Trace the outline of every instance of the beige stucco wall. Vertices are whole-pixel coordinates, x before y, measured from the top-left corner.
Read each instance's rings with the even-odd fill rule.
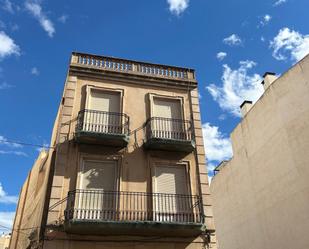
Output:
[[[207,227],[214,230],[208,181],[203,144],[197,89],[190,91],[186,89],[159,87],[155,87],[142,82],[133,84],[122,82],[117,82],[117,80],[92,79],[88,77],[77,77],[71,74],[68,78],[64,92],[64,103],[62,108],[59,135],[60,148],[56,158],[55,172],[53,186],[51,194],[51,204],[56,202],[66,197],[69,190],[78,189],[78,180],[77,176],[81,166],[80,164],[82,156],[88,156],[98,158],[103,158],[107,156],[110,158],[120,158],[120,190],[128,191],[147,192],[151,191],[151,183],[152,169],[157,162],[185,163],[188,165],[190,173],[190,186],[192,195],[199,194],[199,181],[203,186],[203,196]],[[102,146],[96,146],[83,144],[77,145],[70,142],[73,138],[75,129],[77,116],[79,111],[85,108],[87,86],[108,90],[120,90],[123,94],[122,104],[123,106],[122,112],[126,113],[130,118],[130,130],[138,130],[135,135],[132,134],[127,148],[119,150]],[[197,153],[193,152],[188,154],[173,152],[147,151],[143,147],[143,142],[145,138],[144,130],[140,129],[150,115],[150,105],[149,94],[161,96],[180,98],[183,102],[184,118],[188,120],[193,116],[196,130],[196,135]],[[63,205],[56,208],[49,213],[48,220],[48,225],[63,220],[63,213],[67,203],[63,203]],[[215,240],[213,236],[211,236],[213,244]],[[197,166],[199,170],[197,173]]]
[[[120,190],[143,192],[151,192],[152,184],[151,178],[152,174],[152,168],[156,162],[182,163],[188,164],[191,194],[202,195],[203,199],[206,226],[208,230],[212,231],[210,248],[216,248],[214,230],[213,218],[203,143],[198,94],[197,88],[188,87],[180,87],[172,81],[164,80],[171,86],[166,85],[154,78],[144,82],[141,78],[126,80],[103,73],[99,76],[94,77],[90,72],[82,75],[73,73],[69,70],[64,89],[52,136],[51,146],[55,146],[55,164],[51,165],[53,174],[51,184],[51,191],[49,200],[49,207],[64,199],[70,190],[78,189],[78,174],[80,170],[82,157],[117,159],[119,168]],[[111,147],[94,145],[78,144],[74,142],[74,134],[78,112],[85,108],[87,86],[121,91],[123,96],[122,102],[123,106],[122,112],[130,116],[130,131],[137,129],[136,134],[132,134],[127,147],[119,150]],[[180,98],[183,102],[184,118],[188,120],[192,119],[194,124],[196,140],[196,151],[189,153],[148,151],[143,148],[144,130],[140,129],[149,117],[150,105],[149,94]],[[52,226],[62,225],[64,220],[64,211],[66,207],[66,202],[48,211],[47,222],[47,229],[45,235],[44,248],[111,248],[112,242],[101,242],[102,238],[90,236],[80,236],[76,238],[72,235],[57,231]],[[116,236],[108,239],[112,241],[127,240],[128,243],[121,242],[125,248],[201,248],[205,244],[201,238],[185,238],[159,239],[152,241],[144,237]],[[29,176],[22,190],[21,196],[15,223],[24,223],[25,227],[39,222],[32,217],[34,209],[26,204],[37,200],[27,195],[27,188],[31,192],[36,179]],[[20,248],[25,248],[26,243],[18,242],[23,244]],[[47,181],[42,184],[47,187]],[[45,197],[41,195],[41,202]],[[35,165],[33,171],[37,171]],[[31,220],[25,223],[25,219]],[[25,232],[25,238],[29,233]],[[11,249],[15,248],[12,243]],[[42,213],[38,212],[40,218]],[[18,239],[14,239],[15,244]]]
[[[273,83],[247,114],[231,134],[234,156],[220,171],[213,179],[211,185],[211,192],[214,204],[214,214],[217,233],[218,245],[220,249],[259,249],[263,248],[298,249],[309,249],[309,169],[308,165],[309,157],[309,55]]]

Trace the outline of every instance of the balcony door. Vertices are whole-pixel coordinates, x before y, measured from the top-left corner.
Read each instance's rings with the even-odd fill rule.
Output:
[[[152,126],[153,136],[160,138],[167,139],[182,139],[184,127],[183,126],[183,122],[181,122],[182,118],[182,111],[181,104],[180,100],[176,99],[153,98],[153,110],[152,114],[153,118],[153,124]]]
[[[117,183],[116,179],[117,171],[117,161],[97,161],[85,160],[83,163],[83,168],[80,177],[80,189],[81,189],[76,197],[76,201],[78,201],[79,219],[110,220],[114,220],[116,213],[116,203],[117,199],[115,193]]]
[[[101,133],[107,133],[118,134],[122,132],[120,110],[120,93],[116,92],[108,92],[100,90],[91,89],[90,94],[88,101],[88,105],[87,109],[90,110],[85,117],[85,123],[88,124],[87,128],[92,132]]]
[[[153,200],[154,220],[158,222],[184,222],[188,221],[188,216],[192,211],[190,207],[190,201],[188,198],[188,186],[185,166],[179,165],[175,166],[155,166],[154,187],[154,195]]]

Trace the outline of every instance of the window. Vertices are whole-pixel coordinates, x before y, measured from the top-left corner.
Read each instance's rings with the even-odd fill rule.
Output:
[[[151,124],[152,137],[166,139],[182,140],[186,138],[185,128],[185,124],[183,119],[183,115],[181,99],[177,99],[157,97],[153,97],[152,112],[151,114],[152,116],[150,120]]]
[[[191,196],[189,194],[189,186],[187,178],[187,173],[185,165],[162,165],[154,167],[153,186],[154,195],[153,199],[153,203],[154,217],[155,221],[164,222],[183,222],[188,221],[192,216]]]
[[[116,214],[117,198],[116,192],[117,188],[117,161],[105,161],[87,160],[82,161],[82,168],[80,173],[79,188],[76,192],[75,200],[76,200],[75,206],[76,214],[77,219],[99,219],[104,220],[113,219]]]
[[[152,116],[154,117],[158,117],[170,119],[182,119],[181,104],[179,99],[167,99],[155,97],[153,99],[153,109]]]
[[[121,108],[121,93],[117,91],[108,91],[91,88],[87,91],[89,92],[86,105],[86,110],[84,111],[83,124],[83,130],[88,132],[103,133],[116,134],[120,134],[123,132]]]
[[[85,160],[83,163],[83,167],[81,172],[80,187],[81,189],[90,190],[95,190],[112,191],[116,190],[116,161],[95,161]]]
[[[99,111],[108,112],[114,112],[119,113],[120,111],[120,94],[119,92],[105,91],[95,89],[91,89],[90,92],[90,96],[89,96],[87,109],[95,110]]]

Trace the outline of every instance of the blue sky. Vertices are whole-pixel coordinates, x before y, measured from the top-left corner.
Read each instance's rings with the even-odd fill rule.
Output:
[[[108,1],[76,1],[0,0],[0,171],[0,225],[10,226],[20,189],[38,153],[38,149],[30,146],[23,146],[10,142],[10,139],[36,144],[45,144],[49,142],[51,131],[60,99],[67,70],[70,52],[79,51],[159,63],[191,67],[196,69],[199,83],[201,109],[207,156],[211,169],[222,160],[231,157],[232,153],[228,136],[240,120],[238,107],[244,99],[255,100],[262,94],[261,77],[265,71],[273,71],[279,74],[283,72],[309,52],[309,33],[308,0],[262,0],[258,1],[238,0],[215,1],[205,0]]]

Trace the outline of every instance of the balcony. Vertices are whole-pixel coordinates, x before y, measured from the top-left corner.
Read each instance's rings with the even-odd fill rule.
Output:
[[[121,147],[125,147],[129,140],[129,118],[126,114],[122,113],[106,112],[103,111],[89,110],[86,109],[79,112],[77,120],[77,124],[75,134],[75,140],[81,143],[100,144],[110,146]]]
[[[164,235],[168,234],[171,236],[196,236],[200,234],[203,220],[201,202],[200,196],[190,195],[181,195],[157,193],[130,192],[118,191],[88,190],[75,190],[68,193],[67,202],[67,207],[65,211],[65,229],[67,233],[90,234],[96,234],[149,235]]]
[[[144,145],[147,149],[164,150],[172,151],[191,152],[195,149],[195,144],[193,134],[193,128],[190,121],[178,119],[173,119],[157,117],[153,117],[148,120],[147,121],[145,126],[146,130],[146,140]]]

